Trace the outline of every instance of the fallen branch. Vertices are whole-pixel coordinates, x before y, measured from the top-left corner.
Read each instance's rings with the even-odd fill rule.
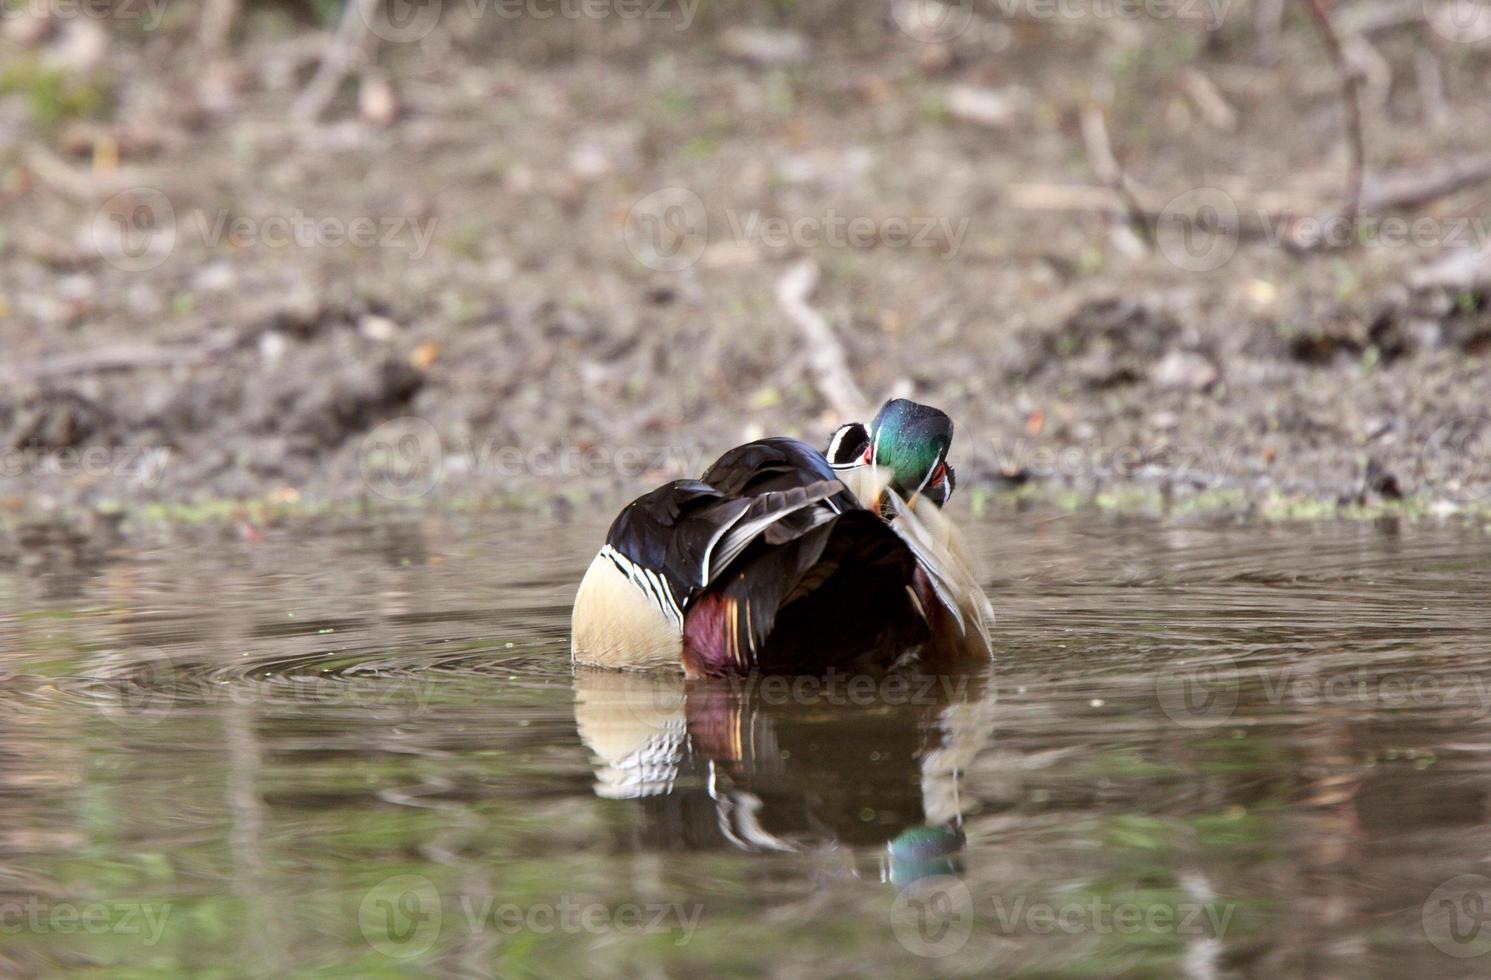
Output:
[[[78,354],[60,355],[20,364],[0,367],[0,380],[9,385],[25,382],[47,381],[76,375],[108,373],[153,368],[188,366],[204,363],[222,351],[212,349],[211,345],[178,348],[134,345],[123,345],[114,347],[97,349]]]
[[[1285,0],[1258,0],[1254,7],[1254,28],[1260,60],[1271,63],[1277,60],[1281,37]]]
[[[1222,132],[1232,132],[1236,130],[1239,115],[1213,81],[1197,68],[1186,68],[1182,76],[1183,87],[1206,121],[1212,128]]]
[[[1432,127],[1439,128],[1449,119],[1450,115],[1445,96],[1443,78],[1439,59],[1432,51],[1423,50],[1417,53],[1415,61],[1415,73],[1416,85],[1425,117]]]
[[[234,27],[239,18],[241,0],[205,0],[202,18],[199,25],[199,41],[208,52],[220,52],[227,47]]]
[[[299,119],[315,122],[324,114],[344,81],[363,60],[370,60],[376,49],[377,39],[371,28],[380,0],[348,0],[336,30],[327,43],[316,72],[292,107],[292,114]]]
[[[1418,207],[1481,183],[1491,182],[1491,152],[1436,165],[1372,176],[1364,181],[1359,204],[1360,214],[1372,214]],[[1161,211],[1138,202],[1127,204],[1115,202],[1111,187],[1088,184],[1058,184],[1027,182],[1007,185],[1003,200],[1012,207],[1033,211],[1116,213],[1132,213],[1136,206],[1144,222],[1152,226],[1163,216]],[[1272,230],[1312,212],[1306,205],[1293,209],[1267,207],[1240,201],[1238,234],[1243,238],[1273,238]]]
[[[221,357],[251,347],[266,333],[294,323],[317,319],[326,315],[322,307],[296,306],[297,299],[278,297],[245,312],[242,326],[213,329],[211,316],[199,316],[178,325],[184,336],[206,336],[199,343],[168,345],[124,344],[41,358],[27,362],[0,365],[0,384],[11,385],[27,382],[40,382],[81,375],[97,375],[142,370],[201,366]]]
[[[1339,38],[1331,23],[1327,8],[1328,0],[1304,0],[1323,43],[1340,79],[1344,116],[1344,126],[1349,158],[1345,199],[1338,213],[1338,217],[1352,224],[1359,214],[1365,163],[1365,146],[1359,88],[1359,77],[1349,64]]]
[[[1155,247],[1156,241],[1153,221],[1137,199],[1128,184],[1126,176],[1113,151],[1102,110],[1096,106],[1087,106],[1082,113],[1081,126],[1090,165],[1098,179],[1107,185],[1119,202],[1129,225],[1149,248]]]
[[[142,185],[147,182],[143,175],[133,170],[118,169],[108,175],[101,175],[73,165],[40,144],[32,144],[25,149],[22,159],[26,170],[42,184],[63,197],[82,203],[97,204],[98,200],[130,187]]]
[[[1483,154],[1434,166],[1375,177],[1367,183],[1362,196],[1362,210],[1371,212],[1401,209],[1419,206],[1487,181],[1491,181],[1491,154]]]
[[[804,259],[793,266],[780,278],[776,286],[776,297],[783,310],[799,329],[807,347],[807,363],[816,387],[839,420],[864,419],[870,404],[855,382],[849,369],[846,352],[826,319],[806,302],[819,280],[819,268],[812,259]]]

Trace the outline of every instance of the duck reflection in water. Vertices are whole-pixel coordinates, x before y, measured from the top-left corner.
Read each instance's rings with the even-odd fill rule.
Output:
[[[698,850],[727,846],[755,852],[852,852],[854,873],[904,884],[928,875],[957,873],[963,844],[964,799],[959,779],[992,730],[995,689],[987,670],[948,674],[893,674],[876,676],[697,678],[579,668],[576,672],[576,722],[581,739],[593,755],[597,796],[638,801],[637,845],[652,850]]]

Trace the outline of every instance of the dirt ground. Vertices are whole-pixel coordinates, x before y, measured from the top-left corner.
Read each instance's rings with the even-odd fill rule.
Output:
[[[1361,223],[1319,222],[1343,207],[1352,172],[1340,75],[1304,4],[1005,0],[937,6],[867,2],[429,2],[399,23],[375,16],[346,74],[320,77],[338,5],[247,3],[219,28],[204,14],[233,4],[8,3],[0,39],[0,510],[14,515],[161,513],[233,500],[295,506],[362,500],[608,501],[691,471],[748,436],[788,432],[822,443],[845,410],[826,397],[820,367],[836,353],[808,343],[775,294],[782,276],[805,260],[820,272],[812,296],[867,400],[903,393],[945,407],[960,425],[954,454],[964,495],[1045,494],[1121,507],[1132,501],[1311,514],[1367,505],[1443,515],[1491,500],[1491,427],[1486,356],[1491,352],[1491,22],[1491,9],[1371,0],[1330,11],[1362,105],[1366,170]]]

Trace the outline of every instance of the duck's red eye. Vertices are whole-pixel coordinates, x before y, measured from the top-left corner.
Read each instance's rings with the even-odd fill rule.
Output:
[[[867,463],[871,461],[872,457],[872,447],[867,446],[862,456],[862,461]]]
[[[935,487],[940,485],[946,477],[946,463],[940,463],[934,471],[929,481],[929,486]]]

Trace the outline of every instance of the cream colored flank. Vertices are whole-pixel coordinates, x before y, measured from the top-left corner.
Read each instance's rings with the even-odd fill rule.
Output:
[[[586,572],[576,595],[572,619],[572,655],[575,663],[605,667],[643,669],[662,667],[681,668],[682,635],[661,610],[648,601],[643,592],[606,557],[598,554]]]

